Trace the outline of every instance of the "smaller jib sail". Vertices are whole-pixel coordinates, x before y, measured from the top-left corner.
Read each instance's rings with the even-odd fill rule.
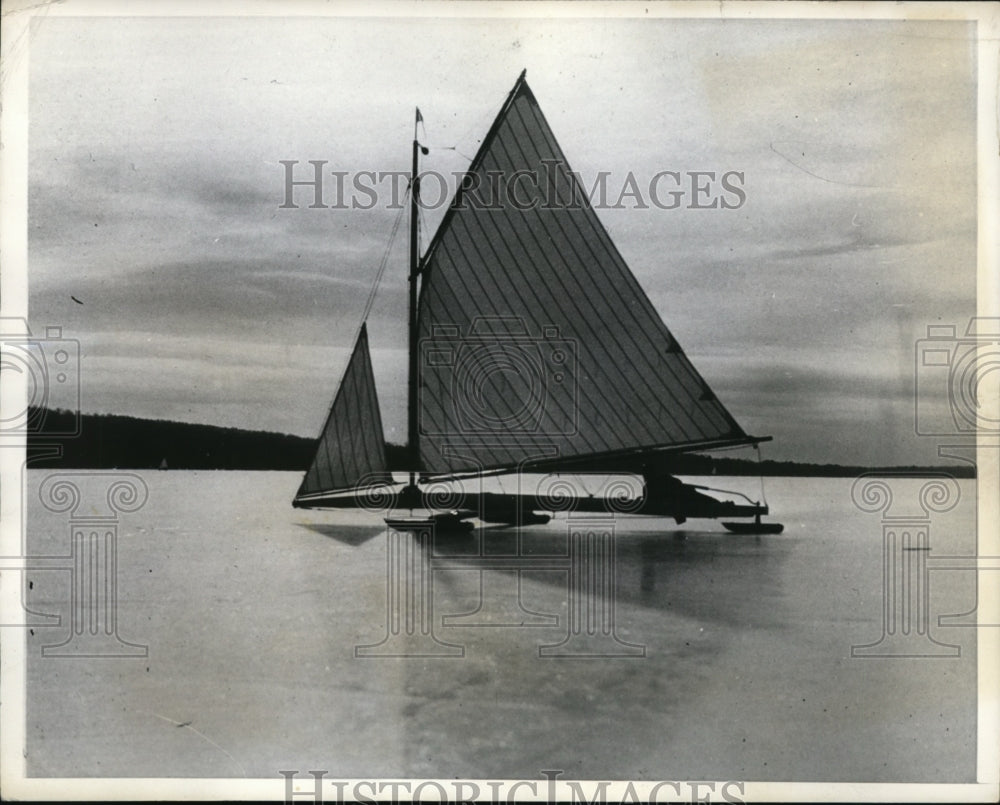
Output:
[[[317,451],[294,500],[293,505],[314,505],[326,496],[349,492],[381,483],[392,484],[392,477],[387,468],[385,444],[369,350],[366,325],[363,324],[318,443]]]

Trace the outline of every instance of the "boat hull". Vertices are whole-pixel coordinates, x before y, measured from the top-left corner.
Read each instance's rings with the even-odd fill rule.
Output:
[[[467,514],[463,512],[447,512],[425,516],[390,516],[383,519],[387,526],[398,531],[422,531],[433,528],[437,531],[450,531],[461,532],[474,530],[473,524],[462,518]]]
[[[738,504],[730,500],[721,501],[704,494],[694,487],[671,478],[668,484],[661,476],[653,482],[647,478],[643,497],[625,501],[607,497],[582,496],[566,500],[561,510],[577,513],[611,514],[617,517],[633,515],[673,518],[679,525],[690,518],[708,519],[733,518],[758,518],[769,513],[768,506],[754,503]],[[384,497],[392,511],[429,512],[413,516],[391,516],[389,509],[385,520],[394,527],[401,526],[418,529],[430,523],[440,527],[451,521],[461,521],[475,518],[484,522],[515,525],[544,524],[550,519],[546,509],[541,508],[536,494],[464,493],[458,509],[441,510],[436,507],[434,496],[425,495],[422,487],[408,486],[401,489],[386,488]],[[364,508],[372,510],[372,495],[347,494],[296,500],[295,505],[302,508]]]

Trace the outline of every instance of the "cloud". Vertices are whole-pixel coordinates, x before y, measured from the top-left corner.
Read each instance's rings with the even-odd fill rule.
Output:
[[[219,19],[208,29],[196,18],[63,19],[46,19],[32,41],[29,253],[32,325],[61,324],[82,343],[87,364],[85,397],[105,410],[313,433],[332,397],[331,351],[348,349],[398,211],[284,209],[284,160],[325,159],[329,170],[408,171],[415,104],[425,113],[420,138],[457,151],[432,151],[423,164],[443,172],[462,169],[522,66],[572,166],[591,182],[599,171],[650,178],[661,170],[743,171],[748,200],[739,210],[599,210],[598,215],[692,360],[748,429],[775,433],[786,458],[887,454],[906,441],[907,405],[899,380],[910,371],[913,343],[929,322],[962,323],[974,310],[976,245],[974,52],[971,27],[961,23],[621,20],[385,20]],[[400,232],[369,320],[386,427],[401,428],[406,320],[406,236]],[[428,213],[425,240],[444,212]]]

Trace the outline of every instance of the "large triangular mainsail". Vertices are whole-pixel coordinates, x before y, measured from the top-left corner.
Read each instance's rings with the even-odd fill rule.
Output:
[[[316,454],[295,497],[295,504],[329,494],[350,491],[382,483],[393,483],[387,468],[385,443],[369,351],[366,326],[363,324],[319,440]]]
[[[421,471],[429,475],[515,468],[542,458],[549,467],[588,457],[615,457],[648,450],[707,448],[758,441],[746,435],[690,363],[611,241],[564,156],[522,75],[487,135],[422,262],[418,320],[420,351],[418,422]]]

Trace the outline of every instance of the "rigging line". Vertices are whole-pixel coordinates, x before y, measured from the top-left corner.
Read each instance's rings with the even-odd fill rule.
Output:
[[[404,197],[389,237],[388,243],[372,285],[367,301],[358,325],[351,343],[356,344],[372,307],[386,267],[394,241],[407,206],[406,201],[410,192],[409,184],[404,192]],[[332,415],[332,409],[340,394],[339,384],[328,409],[328,413],[320,435],[320,448],[326,450],[327,446],[324,440]],[[352,351],[344,370],[345,374],[350,366],[353,355]],[[327,453],[328,473],[333,470]],[[312,469],[311,465],[302,484],[305,484]],[[318,459],[319,452],[313,460],[315,464]],[[339,456],[342,463],[344,456]]]
[[[362,314],[360,327],[366,321],[372,307],[387,265],[390,254],[406,208],[406,201],[410,191],[408,186],[401,204],[392,228],[387,245],[374,280],[365,306]]]
[[[453,151],[455,152],[471,163],[475,157],[470,156],[459,149],[457,145],[451,146],[423,146],[430,151]]]
[[[428,145],[424,142],[420,142],[421,148],[428,150],[457,150],[455,146],[450,146]],[[417,121],[422,131],[423,139],[428,139],[428,133],[425,120],[421,113]]]
[[[433,150],[448,150],[457,151],[457,146],[428,145],[423,142],[420,142],[420,146],[426,151]],[[423,134],[423,139],[427,139],[428,135],[425,120],[422,114],[420,114],[418,122]]]
[[[698,490],[703,490],[735,495],[743,498],[753,505],[758,505],[759,501],[754,501],[747,495],[738,491],[719,488],[702,485],[693,485],[692,483],[691,487]]]
[[[762,453],[759,444],[755,444],[754,448],[756,452],[759,471],[759,477],[761,497],[762,502],[766,506],[768,505],[766,497],[763,472],[762,463]]]
[[[765,507],[769,505],[766,498],[765,488],[762,467],[762,456],[759,444],[750,445],[755,451],[759,470],[758,474],[760,493],[760,501],[754,501],[747,495],[741,492],[700,485],[693,485],[695,489],[738,495],[754,505],[763,504]],[[748,445],[736,445],[728,448],[720,448],[719,452],[726,450],[743,449]]]

